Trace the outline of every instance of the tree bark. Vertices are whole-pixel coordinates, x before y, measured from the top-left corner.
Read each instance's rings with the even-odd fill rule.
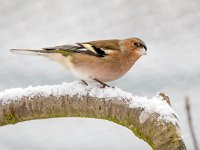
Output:
[[[126,127],[133,131],[135,135],[150,144],[151,147],[155,150],[186,150],[185,145],[181,137],[179,126],[159,119],[159,113],[150,113],[141,108],[130,108],[127,102],[130,100],[119,100],[111,99],[109,100],[96,98],[88,96],[68,96],[52,96],[46,97],[40,96],[36,96],[32,98],[24,97],[19,100],[15,101],[6,104],[0,103],[0,126],[6,125],[29,120],[46,118],[61,117],[84,117],[104,119],[109,120]],[[146,114],[149,116],[145,118]],[[173,117],[176,117],[175,113]]]

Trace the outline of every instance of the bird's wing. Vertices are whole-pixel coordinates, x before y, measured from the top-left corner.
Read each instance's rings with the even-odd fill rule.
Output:
[[[79,53],[83,54],[92,55],[98,57],[104,57],[108,54],[113,51],[120,51],[119,40],[102,40],[100,41],[95,41],[79,43],[69,45],[65,45],[57,46],[53,47],[43,48],[43,50],[56,52],[64,54],[65,52],[69,53]]]

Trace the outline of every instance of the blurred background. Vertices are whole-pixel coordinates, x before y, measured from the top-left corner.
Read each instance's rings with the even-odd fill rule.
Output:
[[[194,123],[194,127],[196,135],[200,135],[199,119],[200,111],[200,6],[200,0],[142,0],[138,1],[134,0],[103,0],[99,1],[93,0],[29,0],[0,0],[0,77],[0,91],[10,88],[43,85],[61,84],[63,82],[70,82],[76,80],[73,76],[59,65],[54,62],[41,57],[17,55],[12,55],[8,50],[12,48],[28,48],[37,49],[45,47],[92,40],[115,38],[139,37],[146,42],[148,49],[148,55],[141,58],[131,70],[122,78],[109,84],[118,87],[135,95],[151,97],[161,91],[170,97],[173,107],[179,116],[182,133],[188,149],[192,150],[194,149],[189,131],[185,108],[185,96],[189,96],[192,107],[192,115]],[[147,144],[136,137],[127,129],[113,123],[107,121],[91,119],[70,118],[66,119],[60,119],[40,120],[20,123],[13,126],[0,127],[0,149],[5,150],[31,150],[36,149],[40,150],[49,149],[77,149],[81,150],[98,149],[110,150],[115,149],[119,150],[124,149],[129,150],[136,149],[145,150],[150,148]]]

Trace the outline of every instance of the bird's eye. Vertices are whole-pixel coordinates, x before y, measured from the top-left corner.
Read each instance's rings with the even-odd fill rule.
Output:
[[[139,43],[134,43],[135,46],[139,46]]]

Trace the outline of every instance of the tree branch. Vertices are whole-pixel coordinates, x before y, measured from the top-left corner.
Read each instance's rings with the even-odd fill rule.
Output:
[[[105,98],[101,98],[92,96],[92,89],[88,90],[87,94],[83,95],[77,94],[72,94],[68,92],[64,94],[56,95],[52,94],[44,96],[41,93],[35,94],[31,96],[23,95],[17,99],[13,100],[4,100],[6,92],[0,94],[0,125],[14,124],[18,122],[29,120],[46,118],[59,117],[84,117],[104,119],[109,120],[126,127],[133,131],[137,137],[138,137],[149,143],[154,150],[185,150],[186,148],[181,136],[176,115],[172,110],[172,116],[168,115],[164,116],[162,112],[152,111],[160,107],[161,109],[165,107],[171,109],[171,108],[165,101],[164,95],[162,97],[164,101],[161,101],[159,97],[157,100],[162,105],[154,106],[154,99],[148,101],[149,103],[146,102],[142,104],[145,100],[137,100],[137,97],[128,96],[123,98],[111,97],[109,98],[105,96],[107,91],[112,90],[119,93],[119,89],[105,88],[107,89],[94,89],[97,93],[102,90]],[[150,107],[151,103],[154,108],[150,111]],[[137,105],[141,102],[141,107]],[[175,122],[172,122],[174,118]]]

